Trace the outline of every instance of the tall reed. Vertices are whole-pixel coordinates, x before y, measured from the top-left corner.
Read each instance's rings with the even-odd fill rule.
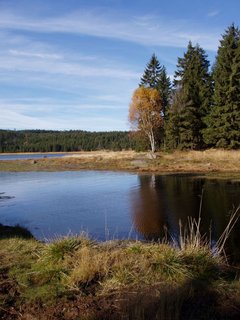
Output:
[[[199,215],[198,220],[188,216],[188,221],[187,226],[183,226],[180,219],[179,226],[179,240],[178,242],[180,250],[184,251],[185,250],[198,251],[196,250],[207,249],[213,251],[212,244],[211,233],[211,229],[208,234],[201,234],[200,228],[201,224],[201,208],[199,211]],[[240,204],[235,210],[231,212],[228,222],[224,230],[220,236],[215,243],[214,248],[214,255],[221,256],[225,256],[225,246],[228,239],[230,235],[240,216]]]

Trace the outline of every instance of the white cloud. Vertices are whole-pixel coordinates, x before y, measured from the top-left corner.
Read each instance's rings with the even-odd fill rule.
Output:
[[[215,10],[210,12],[206,15],[209,17],[214,17],[218,15],[219,15],[220,11],[219,10]]]
[[[42,112],[43,115],[49,113],[54,113],[61,111],[65,114],[67,109],[69,114],[77,115],[77,113],[81,113],[82,111],[93,110],[97,111],[108,110],[126,110],[126,105],[122,104],[123,105],[115,103],[111,104],[82,103],[79,101],[67,102],[69,101],[55,101],[48,98],[42,99],[35,98],[37,99],[31,98],[33,99],[0,99],[0,110],[1,112],[5,110],[16,112],[27,113],[36,112]]]
[[[109,117],[95,116],[90,117],[84,116],[78,118],[74,118],[69,121],[69,119],[62,119],[55,116],[50,116],[43,119],[38,117],[24,115],[16,111],[2,110],[1,109],[0,128],[5,129],[35,129],[58,130],[67,130],[71,129],[80,130],[92,130],[93,127],[95,131],[100,131],[107,130],[105,131],[118,130],[127,130],[127,125],[126,121],[119,119]]]
[[[62,54],[52,47],[42,43],[31,41],[25,37],[22,42],[18,38],[18,46],[14,49],[10,42],[5,43],[5,49],[0,54],[0,70],[4,71],[44,73],[57,75],[60,74],[68,76],[75,76],[79,78],[88,77],[96,77],[122,79],[139,79],[140,74],[134,71],[123,68],[110,67],[109,61],[104,63],[95,57],[91,56],[76,55],[76,53],[72,54]],[[10,33],[7,38],[11,38]]]
[[[126,101],[126,99],[128,96],[128,94],[119,93],[119,95],[108,94],[102,95],[94,96],[94,99],[98,101],[103,101],[107,103],[116,104],[123,103],[121,102]]]
[[[1,11],[0,16],[0,27],[7,29],[27,30],[30,31],[52,33],[56,32],[78,34],[100,37],[117,39],[137,43],[144,45],[186,47],[187,41],[192,40],[197,42],[206,49],[212,50],[216,50],[219,34],[218,32],[207,30],[199,32],[197,26],[190,21],[174,21],[168,20],[159,16],[139,16],[133,17],[129,16],[121,17],[114,11],[107,15],[106,13],[93,11],[82,11],[76,13],[58,17],[32,19],[27,16],[21,16],[12,12]]]
[[[61,74],[82,77],[101,77],[125,79],[139,79],[140,74],[129,70],[117,69],[109,68],[105,67],[92,67],[75,63],[67,62],[51,62],[47,60],[43,61],[38,60],[22,59],[19,57],[0,57],[0,69],[4,70],[15,71],[25,71],[46,73],[55,74]]]
[[[52,54],[41,52],[27,52],[16,50],[10,49],[9,52],[11,55],[15,56],[35,58],[46,59],[57,60],[62,59],[62,56],[58,54]]]
[[[66,130],[73,129],[102,131],[103,130],[109,131],[114,130],[128,130],[127,120],[127,106],[123,105],[94,104],[86,104],[75,101],[69,103],[67,100],[60,102],[51,98],[46,97],[38,98],[27,98],[3,99],[0,100],[0,129],[39,129]],[[116,117],[115,112],[119,112],[121,113],[120,117]]]

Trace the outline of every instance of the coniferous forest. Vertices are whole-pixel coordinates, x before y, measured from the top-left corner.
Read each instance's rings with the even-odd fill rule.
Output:
[[[179,58],[172,86],[170,80],[167,76],[165,67],[161,65],[154,54],[145,70],[144,74],[139,85],[146,87],[158,89],[162,98],[164,125],[163,129],[159,128],[159,145],[165,149],[201,149],[214,147],[221,148],[236,149],[240,147],[240,29],[232,24],[224,33],[220,42],[215,62],[211,71],[210,65],[205,52],[198,44],[194,46],[190,41],[183,57]]]
[[[83,151],[87,151],[100,150],[104,149],[117,151],[125,149],[136,149],[136,140],[131,138],[128,132],[95,132],[79,131],[75,130],[71,131],[57,131],[35,130],[11,131],[13,130],[0,130],[0,152],[60,152]]]
[[[158,129],[156,135],[158,148],[162,150],[183,149],[198,150],[208,148],[217,148],[238,149],[240,145],[240,29],[233,24],[225,30],[221,38],[214,65],[211,70],[207,55],[204,50],[199,44],[193,45],[190,41],[183,57],[178,58],[177,67],[172,84],[166,70],[165,66],[161,65],[154,53],[146,67],[138,86],[155,89],[159,91],[162,101],[162,116],[165,124]],[[24,131],[0,130],[0,152],[50,152],[85,151],[105,149],[112,150],[121,150],[125,149],[144,150],[149,148],[148,143],[141,134],[117,131],[109,132],[89,132],[77,130],[67,131],[23,130]]]

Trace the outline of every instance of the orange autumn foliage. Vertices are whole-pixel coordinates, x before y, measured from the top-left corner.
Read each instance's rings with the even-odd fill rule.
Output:
[[[163,126],[162,105],[162,100],[158,90],[150,88],[141,87],[136,89],[133,95],[131,103],[129,107],[129,120],[134,130],[138,129],[146,136],[147,136],[150,142],[152,152],[155,152],[156,148],[156,130]]]

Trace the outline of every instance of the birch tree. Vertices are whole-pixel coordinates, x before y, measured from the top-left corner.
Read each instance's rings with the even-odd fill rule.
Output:
[[[151,147],[151,151],[154,153],[156,150],[156,135],[159,128],[163,126],[162,104],[162,100],[160,95],[157,89],[147,88],[141,87],[137,89],[133,94],[131,103],[129,107],[129,120],[134,130],[138,130],[142,132],[148,139],[150,143]]]

